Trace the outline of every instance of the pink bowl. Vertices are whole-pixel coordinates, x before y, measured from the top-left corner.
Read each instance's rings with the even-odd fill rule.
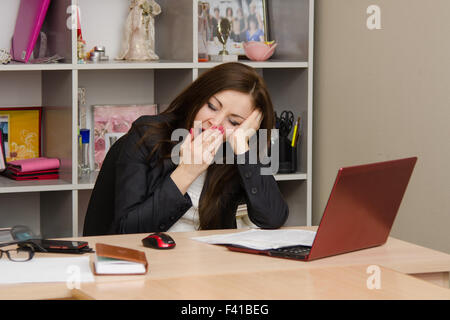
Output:
[[[263,42],[253,41],[249,41],[251,42],[244,42],[243,44],[246,56],[251,60],[256,61],[264,61],[270,58],[273,54],[277,45],[277,43],[267,44]]]

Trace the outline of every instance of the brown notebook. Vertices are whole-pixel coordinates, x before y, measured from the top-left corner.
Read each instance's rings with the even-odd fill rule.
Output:
[[[96,249],[96,253],[94,265],[94,273],[97,275],[110,275],[139,274],[146,274],[148,269],[148,263],[144,252],[138,250],[105,244],[101,243],[97,243],[95,247]]]

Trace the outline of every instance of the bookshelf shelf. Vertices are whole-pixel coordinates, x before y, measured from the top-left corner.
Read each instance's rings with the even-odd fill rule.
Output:
[[[0,179],[0,194],[9,193],[35,192],[55,191],[72,190],[73,188],[71,182],[63,179],[53,180],[27,181],[15,181],[5,177],[1,176]]]
[[[132,62],[118,61],[113,60],[106,62],[95,63],[77,64],[73,69],[82,70],[109,70],[107,69],[115,70],[119,70],[124,69],[128,70],[137,69],[192,69],[194,65],[192,62],[184,61],[176,61],[160,60],[156,62],[148,62],[144,63],[140,62]]]
[[[176,95],[205,71],[219,64],[217,62],[197,62],[198,39],[197,28],[197,0],[156,0],[162,8],[162,14],[156,17],[156,51],[161,60],[153,62],[131,62],[114,60],[119,51],[129,0],[60,0],[51,2],[44,26],[56,44],[50,46],[53,54],[64,56],[63,62],[54,64],[26,64],[15,62],[0,66],[0,106],[8,107],[21,106],[43,106],[43,156],[60,158],[62,162],[60,179],[43,181],[14,181],[0,176],[0,227],[22,224],[28,225],[36,232],[48,237],[81,235],[85,212],[99,172],[94,171],[88,177],[78,178],[77,165],[78,159],[77,130],[79,113],[77,92],[79,87],[86,88],[86,107],[101,104],[130,104],[157,103],[160,111],[164,110]],[[274,176],[290,209],[290,217],[285,225],[311,225],[312,175],[312,95],[314,20],[314,0],[285,0],[268,2],[270,36],[279,44],[271,60],[263,62],[238,60],[256,69],[265,79],[277,113],[287,109],[302,117],[303,128],[298,151],[298,172],[290,174],[278,174]],[[77,30],[68,28],[67,23],[71,4],[80,8],[83,37],[87,42],[86,50],[98,45],[105,45],[109,62],[77,64]],[[0,48],[8,48],[13,30],[19,1],[3,2],[0,17],[6,27],[0,36]]]
[[[28,64],[17,62],[13,62],[7,65],[0,65],[0,72],[3,71],[41,71],[62,70],[72,70],[73,68],[72,64],[68,63],[63,63],[41,64]]]

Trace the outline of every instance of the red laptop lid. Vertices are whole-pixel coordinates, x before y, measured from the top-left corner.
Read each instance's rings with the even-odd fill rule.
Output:
[[[319,226],[308,260],[339,254],[380,245],[386,242],[412,173],[417,157],[350,167],[340,169]]]

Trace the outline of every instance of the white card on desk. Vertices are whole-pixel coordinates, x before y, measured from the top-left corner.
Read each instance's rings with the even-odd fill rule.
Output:
[[[93,282],[94,278],[90,268],[89,257],[45,258],[33,258],[32,260],[24,262],[17,262],[9,261],[4,257],[0,261],[0,284],[29,283],[60,282],[76,281],[83,282]]]
[[[306,230],[298,230],[286,229],[270,230],[250,229],[252,230],[237,233],[213,235],[201,237],[195,237],[191,239],[212,244],[219,244],[236,245],[258,250],[265,250],[298,245],[305,246],[312,246],[316,233],[317,232]]]

